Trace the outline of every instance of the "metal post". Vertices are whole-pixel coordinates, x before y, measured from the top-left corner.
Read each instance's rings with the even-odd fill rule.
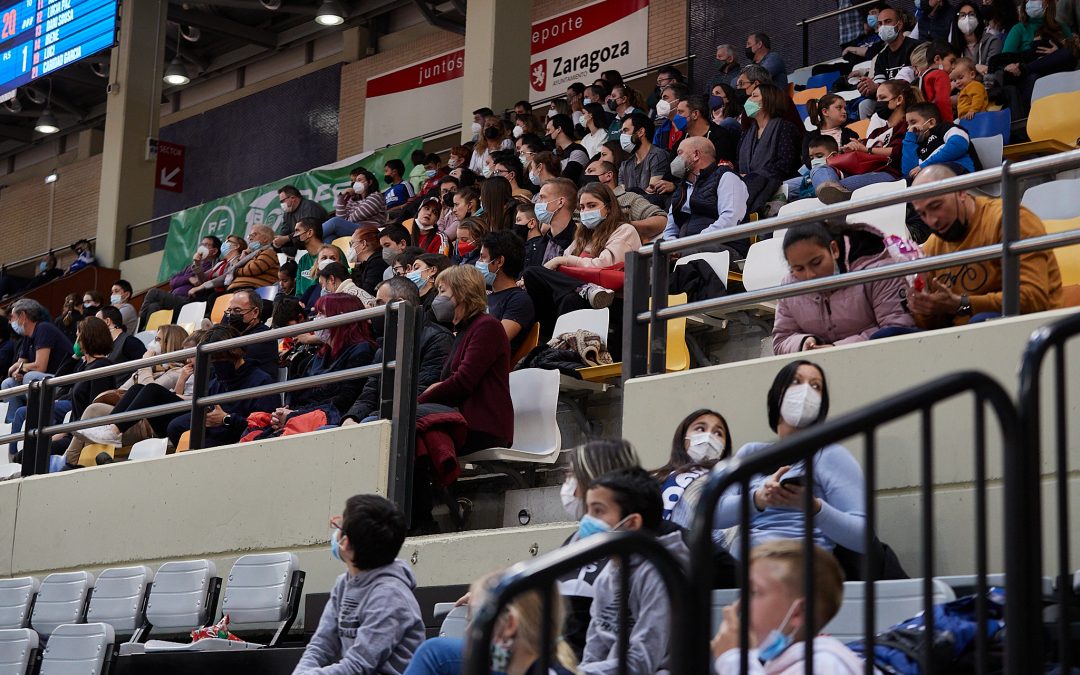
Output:
[[[648,280],[645,259],[637,250],[626,253],[625,264],[623,335],[623,381],[645,374],[647,370],[647,357],[648,325],[637,321],[637,314],[645,310],[645,303],[648,296]]]
[[[24,426],[22,465],[21,476],[28,476],[48,473],[48,462],[49,454],[47,446],[42,452],[38,442],[38,435],[35,430],[47,426],[51,415],[52,403],[45,379],[29,383],[29,388]],[[42,424],[43,415],[46,421]]]
[[[201,400],[206,397],[208,392],[210,364],[210,353],[204,350],[204,345],[200,344],[196,349],[192,404],[192,408],[189,445],[190,450],[202,449],[205,445],[205,405],[201,404]]]
[[[407,526],[412,527],[411,515],[415,445],[417,394],[416,390],[419,371],[419,309],[399,301],[395,310],[398,316],[396,337],[398,348],[395,354],[394,381],[395,396],[393,405],[391,449],[389,463],[388,498],[396,504],[405,516]]]
[[[805,18],[802,23],[802,45],[803,67],[807,67],[811,65],[810,60],[809,33],[809,24]]]
[[[394,402],[395,382],[396,378],[389,365],[397,353],[397,337],[399,321],[397,312],[392,310],[392,303],[385,305],[384,325],[382,349],[383,358],[382,363],[382,372],[380,378],[380,400],[379,415],[381,419],[392,419]]]
[[[1003,196],[1002,227],[1002,316],[1017,316],[1020,312],[1019,300],[1020,268],[1019,256],[1012,252],[1011,245],[1020,240],[1019,213],[1020,205],[1017,179],[1012,174],[1012,161],[1005,161],[1002,167],[1002,192]]]
[[[651,326],[648,370],[648,374],[658,374],[666,372],[666,355],[667,319],[657,319],[657,312],[667,307],[668,279],[668,256],[660,252],[660,244],[662,240],[658,239],[654,244],[654,252],[651,257],[652,269],[650,314],[649,325]]]

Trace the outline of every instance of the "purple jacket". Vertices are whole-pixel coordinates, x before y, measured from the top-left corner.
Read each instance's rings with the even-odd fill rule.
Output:
[[[839,345],[865,341],[875,332],[886,327],[914,327],[914,320],[901,304],[906,284],[904,277],[842,288],[826,293],[815,293],[778,300],[772,336],[774,355],[800,352],[807,337],[815,337],[819,342]],[[880,267],[894,263],[886,250],[879,254],[863,256],[846,264],[849,271]],[[796,280],[790,273],[783,283],[791,283]]]
[[[190,282],[190,278],[195,275],[194,266],[194,262],[176,274],[170,279],[170,292],[175,295],[188,299],[188,293],[193,286]],[[207,259],[201,262],[204,273],[211,268],[217,263],[217,259]]]

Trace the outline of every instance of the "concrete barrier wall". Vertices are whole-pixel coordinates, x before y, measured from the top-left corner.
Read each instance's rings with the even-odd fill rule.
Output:
[[[635,380],[624,385],[623,435],[634,443],[646,467],[662,466],[670,450],[673,431],[683,416],[700,407],[718,409],[728,420],[736,449],[746,442],[776,439],[767,424],[766,394],[777,372],[792,359],[805,358],[819,363],[827,373],[831,418],[956,370],[973,369],[988,373],[1015,397],[1021,354],[1032,331],[1074,310],[1060,311],[996,321],[968,328],[958,328],[789,356],[767,358]],[[973,397],[965,396],[936,407],[933,415],[935,506],[938,574],[973,572]],[[920,494],[919,419],[911,415],[881,428],[877,432],[879,535],[899,552],[909,572],[918,572]],[[1077,391],[1080,387],[1080,342],[1065,350],[1069,359],[1068,415],[1075,418],[1080,407]],[[998,494],[1002,477],[1000,440],[996,426],[988,426],[988,476],[993,480],[992,496]],[[1069,429],[1071,478],[1080,482],[1080,431],[1075,424]],[[999,526],[992,534],[992,563],[998,571],[1004,566],[1001,534]],[[1002,523],[1001,499],[990,499],[990,523],[996,527]],[[1055,554],[1048,517],[1045,561]],[[862,461],[861,437],[844,444]],[[1073,567],[1080,563],[1080,542],[1072,541]],[[1043,424],[1045,442],[1054,442],[1048,415]],[[1044,514],[1051,514],[1049,495],[1044,495]],[[1044,471],[1048,476],[1052,466],[1044,451]],[[1053,401],[1049,387],[1044,389],[1044,400]]]

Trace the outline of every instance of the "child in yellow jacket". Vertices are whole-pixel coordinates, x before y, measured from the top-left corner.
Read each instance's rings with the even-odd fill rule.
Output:
[[[970,119],[977,113],[987,111],[989,102],[985,86],[978,80],[974,62],[968,58],[959,58],[950,74],[954,90],[958,92],[956,104],[957,112],[957,119]]]

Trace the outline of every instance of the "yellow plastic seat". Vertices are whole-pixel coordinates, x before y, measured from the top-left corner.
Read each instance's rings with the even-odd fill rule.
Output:
[[[177,446],[175,452],[179,453],[187,451],[190,449],[190,431],[184,431],[179,438]]]
[[[796,105],[806,105],[811,99],[819,99],[828,93],[827,87],[817,87],[794,92],[792,99]]]
[[[1063,286],[1080,284],[1080,244],[1063,247],[1053,249],[1060,270]],[[1076,230],[1080,230],[1080,216],[1069,219],[1053,220],[1044,220],[1043,222],[1048,234],[1059,233]]]
[[[220,295],[215,301],[211,311],[210,318],[213,323],[221,323],[228,305],[233,296],[231,293]]]
[[[173,318],[174,310],[170,309],[163,309],[154,312],[148,317],[146,326],[144,328],[145,331],[155,331],[162,326],[171,324]]]
[[[515,353],[511,356],[511,368],[519,362],[533,349],[538,345],[540,332],[540,326],[539,322],[535,322],[524,340]]]
[[[666,372],[680,372],[690,369],[690,355],[686,340],[686,317],[676,318],[667,321],[667,337],[665,363]],[[617,363],[581,368],[577,371],[583,380],[594,382],[602,382],[618,378],[622,372],[622,361]],[[687,293],[668,295],[668,307],[687,304]]]
[[[1046,96],[1032,102],[1026,128],[1030,142],[1007,145],[1003,151],[1004,158],[1013,160],[1034,155],[1052,154],[1075,149],[1080,141],[1080,115],[1075,114],[1080,105],[1080,90]]]
[[[869,119],[862,119],[846,124],[847,128],[855,133],[859,139],[865,139],[870,121]]]
[[[96,458],[101,452],[105,452],[111,457],[115,458],[117,449],[115,446],[100,444],[86,444],[83,448],[78,461],[78,465],[84,467],[90,467],[97,466]]]
[[[342,236],[344,237],[339,237],[333,240],[332,244],[342,250],[342,251],[347,253],[350,247],[351,241],[351,236]]]

